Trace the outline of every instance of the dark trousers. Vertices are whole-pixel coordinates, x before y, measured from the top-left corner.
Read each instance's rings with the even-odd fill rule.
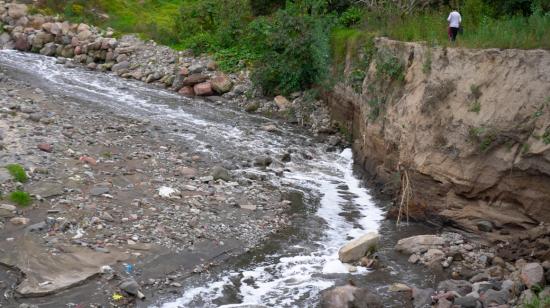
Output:
[[[451,27],[450,28],[450,33],[451,31],[450,35],[451,41],[455,41],[459,31],[459,28]]]

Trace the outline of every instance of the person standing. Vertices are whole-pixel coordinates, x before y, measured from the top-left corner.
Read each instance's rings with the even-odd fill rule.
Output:
[[[456,41],[456,37],[457,37],[459,31],[460,25],[462,21],[460,13],[455,9],[449,15],[447,20],[449,23],[449,37],[452,42]]]

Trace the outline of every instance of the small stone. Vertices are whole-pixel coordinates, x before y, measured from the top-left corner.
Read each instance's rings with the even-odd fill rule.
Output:
[[[104,186],[94,186],[90,191],[90,195],[95,196],[101,196],[101,195],[109,193],[109,188]]]
[[[30,221],[30,219],[29,218],[21,217],[15,217],[11,219],[10,218],[10,222],[15,225],[27,225]]]
[[[257,207],[256,205],[248,204],[243,204],[239,205],[241,209],[250,210],[250,211],[254,211],[258,208]]]
[[[486,232],[490,232],[493,230],[493,226],[491,222],[483,220],[478,222],[477,223],[477,227],[479,231]]]
[[[211,173],[211,177],[212,176],[214,180],[222,180],[227,182],[231,181],[231,177],[228,170],[220,166],[216,166],[212,169]]]
[[[392,292],[411,292],[412,290],[413,289],[404,284],[400,283],[394,283],[389,287],[389,291]]]
[[[49,144],[45,143],[40,143],[42,144],[38,144],[37,147],[39,149],[42,151],[49,153],[51,153],[53,150],[53,146]]]

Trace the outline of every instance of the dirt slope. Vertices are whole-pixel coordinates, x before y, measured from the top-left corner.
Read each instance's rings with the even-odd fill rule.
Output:
[[[457,223],[464,228],[477,231],[480,221],[489,221],[497,229],[525,229],[542,222],[550,222],[550,52],[545,50],[471,50],[459,48],[435,48],[415,43],[403,43],[382,38],[376,40],[377,58],[382,59],[371,64],[363,84],[363,94],[358,94],[343,86],[338,87],[329,99],[335,120],[347,122],[353,130],[354,148],[362,164],[384,182],[397,184],[406,171],[412,181],[413,193],[411,213],[420,216],[430,213]],[[400,65],[392,65],[392,56],[399,60]],[[404,72],[400,81],[399,68]]]

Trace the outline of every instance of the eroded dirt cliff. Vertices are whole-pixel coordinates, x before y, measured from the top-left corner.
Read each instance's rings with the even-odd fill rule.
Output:
[[[550,222],[550,52],[546,50],[472,50],[460,48],[443,48],[414,43],[405,43],[381,38],[376,40],[376,52],[363,83],[361,94],[343,85],[338,86],[328,99],[333,111],[334,120],[346,123],[353,133],[354,149],[360,163],[380,180],[399,189],[400,180],[407,174],[412,183],[411,216],[435,215],[469,230],[488,229],[495,235],[509,230],[530,228],[542,222]],[[492,228],[479,226],[491,222]]]

